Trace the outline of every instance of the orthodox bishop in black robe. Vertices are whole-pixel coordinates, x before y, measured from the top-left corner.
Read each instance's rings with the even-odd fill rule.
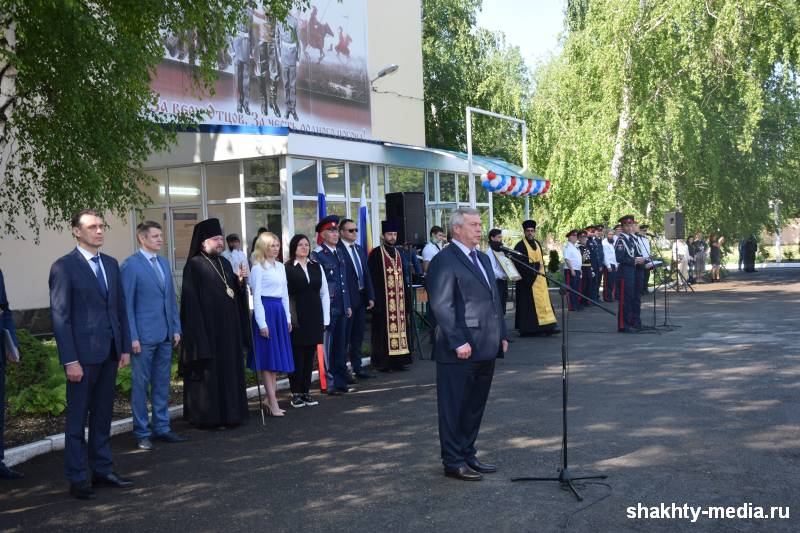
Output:
[[[529,269],[520,265],[517,269],[521,277],[516,283],[516,304],[515,327],[519,332],[521,336],[548,335],[558,331],[557,324],[549,294],[547,281],[544,277],[536,275]],[[537,271],[545,273],[545,266],[541,246],[533,236],[536,226],[536,222],[532,220],[523,221],[524,238],[513,248],[524,256],[528,257],[528,264]]]
[[[222,231],[218,219],[208,219],[195,226],[187,262],[183,271],[180,317],[184,332],[179,367],[184,383],[184,418],[194,424],[205,426],[231,426],[243,423],[248,416],[244,374],[244,352],[251,344],[246,288],[227,260],[220,255],[223,246]]]
[[[380,246],[373,249],[368,258],[368,267],[375,293],[375,304],[372,310],[371,329],[371,362],[374,367],[383,371],[398,370],[413,362],[409,348],[406,321],[406,301],[402,254],[395,248],[397,229],[393,221],[384,221],[382,225],[382,242]]]

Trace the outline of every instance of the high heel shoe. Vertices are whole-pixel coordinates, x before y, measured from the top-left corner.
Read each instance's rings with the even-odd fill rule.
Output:
[[[273,417],[283,417],[285,412],[285,411],[279,408],[275,411],[274,412],[269,404],[264,403],[263,406],[264,407],[266,411],[268,416]]]

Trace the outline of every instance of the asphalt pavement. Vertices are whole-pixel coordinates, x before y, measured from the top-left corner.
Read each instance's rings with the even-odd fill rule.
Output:
[[[561,449],[561,338],[514,338],[509,354],[498,365],[478,444],[480,458],[498,464],[499,472],[473,484],[443,477],[439,460],[435,391],[435,363],[417,360],[409,372],[378,374],[344,397],[320,397],[320,406],[288,411],[285,418],[270,418],[263,428],[253,402],[250,423],[228,431],[200,431],[179,422],[173,428],[192,439],[184,444],[161,444],[155,452],[135,451],[130,433],[111,440],[118,473],[134,478],[137,486],[129,490],[100,489],[94,502],[80,502],[68,497],[61,453],[41,456],[19,466],[27,478],[17,482],[0,482],[0,531],[219,531],[320,532],[659,531],[798,531],[800,507],[800,351],[797,340],[800,269],[733,275],[730,282],[699,286],[694,294],[670,293],[668,321],[681,327],[627,336],[615,332],[615,319],[594,308],[571,315],[569,325],[569,465],[576,475],[602,473],[609,478],[577,486],[585,499],[580,503],[557,483],[511,483],[512,475],[557,476]],[[789,519],[711,518],[700,515],[695,523],[674,517],[671,505],[730,507],[753,516],[756,506],[789,506]],[[639,505],[649,508],[665,506],[672,518],[650,519],[627,517]],[[648,298],[642,310],[645,324],[652,320],[652,302]],[[655,323],[665,323],[661,297]]]

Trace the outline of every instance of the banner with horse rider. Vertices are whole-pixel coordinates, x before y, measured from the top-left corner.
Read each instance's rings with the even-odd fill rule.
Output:
[[[150,87],[159,95],[156,110],[167,115],[181,111],[199,110],[205,113],[204,124],[243,126],[270,126],[356,138],[371,138],[371,129],[366,0],[312,0],[305,12],[294,7],[285,21],[275,21],[260,1],[257,6],[242,13],[234,34],[228,37],[228,47],[221,53],[217,63],[219,74],[215,95],[196,94],[187,67],[195,64],[195,50],[202,45],[195,34],[164,34],[164,60],[159,66]]]

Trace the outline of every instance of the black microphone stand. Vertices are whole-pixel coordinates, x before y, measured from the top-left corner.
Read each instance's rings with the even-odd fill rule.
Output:
[[[540,272],[528,263],[528,257],[514,250],[504,247],[499,249],[509,254],[512,260],[534,273],[534,281],[536,276],[541,276],[558,286],[561,300],[562,327],[561,332],[562,386],[562,443],[561,464],[558,470],[558,477],[512,477],[511,482],[524,481],[556,481],[569,488],[580,502],[583,498],[574,485],[573,481],[592,479],[606,479],[607,475],[576,476],[568,467],[568,429],[567,421],[568,399],[568,316],[565,298],[568,292],[581,296],[579,292],[546,274]],[[602,304],[590,298],[584,297],[612,316],[616,316],[614,312],[608,309]]]

